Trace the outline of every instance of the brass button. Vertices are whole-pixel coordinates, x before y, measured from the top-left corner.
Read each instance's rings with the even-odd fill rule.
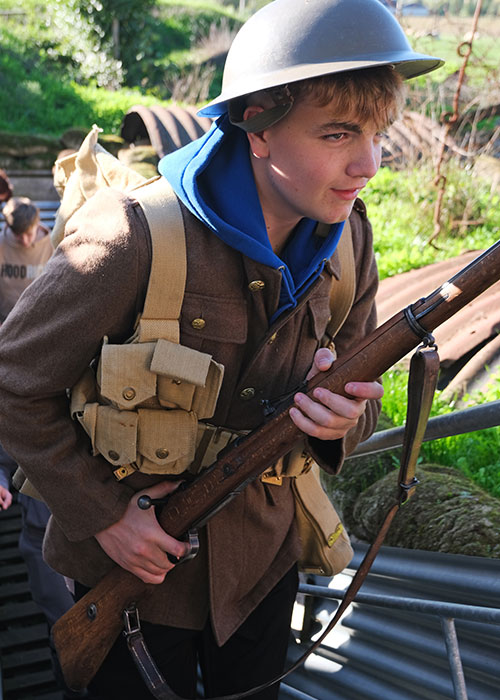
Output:
[[[114,461],[118,460],[119,459],[119,455],[116,451],[112,450],[111,449],[108,453],[109,458]]]
[[[191,323],[192,327],[197,330],[203,329],[205,327],[206,323],[204,319],[200,318],[195,318]]]
[[[175,385],[179,385],[183,382],[179,379],[172,379],[172,383],[177,384]]]
[[[252,292],[256,292],[262,290],[265,286],[265,282],[261,280],[255,280],[251,282],[250,282],[248,286],[248,287]]]
[[[273,344],[275,341],[277,337],[277,332],[274,332],[270,338],[268,342],[268,344]]]
[[[155,453],[157,458],[162,460],[167,458],[169,455],[169,451],[165,448],[158,448]]]
[[[240,393],[240,398],[245,401],[248,400],[252,399],[255,395],[255,389],[251,387],[243,389]]]
[[[129,401],[134,399],[136,395],[136,394],[135,390],[131,387],[127,387],[123,390],[122,394],[123,398]]]

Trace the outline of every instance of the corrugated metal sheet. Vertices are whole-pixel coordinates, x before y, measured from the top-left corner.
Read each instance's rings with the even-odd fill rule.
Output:
[[[293,693],[297,690],[307,695],[302,697],[324,700],[451,700],[455,696],[440,618],[435,615],[369,604],[370,596],[390,596],[412,598],[425,608],[425,601],[442,601],[462,605],[496,608],[500,620],[500,560],[383,547],[355,603],[351,607],[336,630],[305,665],[286,680],[279,698],[301,697]],[[456,627],[465,676],[468,700],[497,700],[500,696],[500,625],[468,620],[459,620],[457,614]],[[335,602],[316,599],[314,619],[317,629],[322,628],[336,606]],[[357,568],[366,549],[365,545],[356,545],[353,566]],[[304,649],[293,643],[290,648],[290,659],[295,660]],[[344,573],[331,581],[330,585],[342,589],[345,577]],[[315,578],[316,582],[328,585],[328,580]],[[301,634],[296,624],[296,635]]]
[[[486,366],[498,366],[500,359],[500,281],[499,281],[436,329],[434,334],[438,344],[444,380],[440,384],[441,389],[453,379],[452,387],[456,389],[460,387],[462,391],[471,386],[476,378],[483,373]],[[379,319],[382,323],[406,306],[429,294],[478,256],[483,251],[471,251],[456,257],[382,280],[376,299]]]
[[[27,700],[33,698],[42,698],[46,700],[62,700],[62,694],[58,689],[54,676],[48,640],[48,628],[43,614],[32,600],[28,582],[27,569],[17,546],[21,524],[21,515],[19,506],[15,503],[6,511],[0,511],[0,700]]]
[[[280,699],[293,698],[300,700],[448,700],[454,697],[446,651],[439,618],[427,611],[422,614],[398,608],[395,602],[389,609],[372,602],[379,595],[417,599],[425,608],[425,601],[443,601],[458,605],[472,605],[498,608],[500,604],[500,560],[383,547],[357,599],[326,643],[297,671],[285,681],[280,692]],[[48,700],[60,700],[51,669],[46,624],[31,600],[25,566],[17,549],[20,515],[17,506],[0,513],[0,667],[3,677],[2,700],[25,700],[36,697]],[[463,660],[469,700],[497,700],[500,696],[500,626],[474,621],[458,621],[456,627]],[[358,543],[351,570],[331,580],[313,576],[313,582],[341,589],[347,586],[367,547]],[[336,607],[334,600],[315,599],[313,621],[315,633],[322,628]],[[299,595],[293,626],[296,638],[300,636],[304,599]],[[290,646],[290,661],[296,659],[302,650],[294,640]]]
[[[159,158],[187,144],[203,135],[211,126],[212,120],[197,116],[195,108],[182,108],[175,105],[165,108],[160,106],[146,107],[142,105],[136,105],[129,109],[122,122],[121,135],[124,140],[130,143],[146,140],[150,142]]]

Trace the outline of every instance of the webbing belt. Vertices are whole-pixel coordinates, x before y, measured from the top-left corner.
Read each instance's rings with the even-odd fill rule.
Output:
[[[439,359],[437,348],[431,335],[427,334],[423,339],[423,345],[416,349],[411,361],[408,388],[408,401],[405,431],[398,481],[398,488],[380,529],[352,580],[338,609],[321,635],[307,651],[288,669],[280,675],[261,685],[244,692],[220,697],[212,700],[239,700],[253,695],[279,682],[299,667],[321,644],[337,623],[354,599],[369,571],[383,542],[393,520],[400,507],[408,501],[418,483],[415,474],[416,465],[430,411],[438,377]],[[184,700],[171,690],[148,651],[141,631],[137,609],[133,606],[124,611],[125,636],[132,656],[144,681],[152,695],[160,700]]]

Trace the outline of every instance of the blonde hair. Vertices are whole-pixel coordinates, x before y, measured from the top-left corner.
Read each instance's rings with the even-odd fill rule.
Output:
[[[29,198],[23,197],[14,197],[9,200],[4,207],[3,214],[7,224],[14,234],[19,236],[26,232],[31,226],[39,220],[39,210],[32,202]]]
[[[340,114],[355,115],[363,123],[373,122],[379,129],[384,129],[397,119],[404,105],[405,92],[402,77],[392,66],[387,65],[325,75],[288,84],[288,89],[295,103],[300,100],[309,99],[320,106],[332,105],[332,110]]]

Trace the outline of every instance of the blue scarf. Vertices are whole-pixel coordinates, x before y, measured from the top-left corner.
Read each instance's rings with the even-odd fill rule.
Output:
[[[248,142],[245,132],[229,123],[226,114],[217,120],[203,137],[162,158],[159,164],[159,172],[168,179],[178,197],[192,213],[228,245],[257,262],[282,271],[282,283],[279,307],[271,322],[282,312],[295,306],[299,297],[314,281],[323,269],[325,259],[330,258],[338,243],[343,227],[343,223],[332,225],[328,236],[324,239],[313,234],[317,222],[304,218],[298,224],[279,257],[272,250],[250,163]]]

